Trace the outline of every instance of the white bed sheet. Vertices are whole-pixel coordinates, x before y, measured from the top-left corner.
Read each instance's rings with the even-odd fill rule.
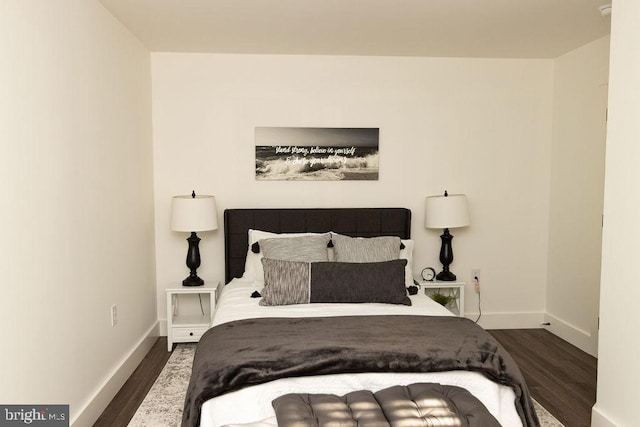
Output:
[[[435,373],[377,373],[343,374],[290,378],[282,379],[228,393],[205,402],[201,411],[201,427],[216,427],[235,424],[275,425],[275,415],[270,402],[277,397],[289,393],[330,393],[340,395],[363,389],[375,391],[395,385],[406,385],[418,382],[432,382],[463,387],[480,399],[487,408],[502,425],[523,426],[514,406],[515,396],[512,388],[495,383],[478,373],[463,371],[451,371]],[[449,311],[420,292],[411,297],[412,306],[381,304],[310,304],[270,307],[259,306],[259,298],[250,298],[251,293],[262,286],[235,278],[222,291],[214,318],[214,325],[247,318],[272,317],[322,317],[350,315],[453,315]]]

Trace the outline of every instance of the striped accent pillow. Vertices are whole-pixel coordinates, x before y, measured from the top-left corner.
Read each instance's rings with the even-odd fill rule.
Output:
[[[271,238],[259,240],[260,250],[265,258],[293,261],[316,262],[328,261],[328,243],[331,237],[329,233],[319,235],[284,238]]]
[[[266,258],[262,258],[262,262],[264,273],[265,285],[261,293],[262,297],[259,304],[263,306],[272,306],[298,304],[305,304],[310,302],[310,275],[311,263],[280,260]]]
[[[394,260],[399,258],[400,254],[401,238],[393,236],[385,236],[366,238],[356,238],[333,233],[331,238],[334,247],[335,259],[338,262],[352,262],[356,263],[369,262],[378,262]]]

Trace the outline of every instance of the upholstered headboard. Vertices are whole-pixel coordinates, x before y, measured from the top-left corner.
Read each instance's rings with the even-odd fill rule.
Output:
[[[279,233],[322,232],[332,231],[354,237],[369,237],[385,235],[397,236],[403,239],[410,239],[411,217],[411,210],[404,208],[320,208],[316,209],[226,209],[224,214],[225,250],[225,284],[237,277],[241,277],[244,271],[245,261],[248,248],[248,229],[254,229]]]

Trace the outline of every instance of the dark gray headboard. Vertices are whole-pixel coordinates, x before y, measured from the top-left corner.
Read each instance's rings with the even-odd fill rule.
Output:
[[[246,255],[248,248],[248,230],[253,229],[281,233],[320,232],[334,231],[338,233],[355,237],[369,237],[385,235],[391,235],[406,239],[410,239],[411,217],[411,210],[404,208],[337,208],[333,209],[320,208],[316,209],[228,209],[224,211],[225,253],[225,284],[235,277],[241,277],[244,271]]]

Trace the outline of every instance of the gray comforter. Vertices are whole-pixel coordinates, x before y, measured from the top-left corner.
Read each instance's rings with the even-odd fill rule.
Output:
[[[280,378],[343,373],[378,372],[419,372],[465,370],[480,372],[495,382],[512,387],[516,396],[516,408],[525,426],[539,426],[538,420],[527,387],[519,369],[508,353],[484,330],[468,319],[455,317],[390,316],[353,316],[318,318],[267,318],[242,320],[219,325],[207,331],[199,342],[194,359],[192,374],[185,401],[182,426],[199,426],[201,405],[207,400],[225,393]]]

